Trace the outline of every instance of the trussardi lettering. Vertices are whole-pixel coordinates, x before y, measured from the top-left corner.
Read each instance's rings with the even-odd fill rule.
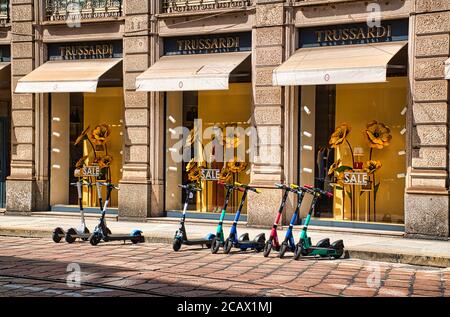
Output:
[[[386,26],[374,27],[364,27],[344,28],[315,31],[316,39],[317,43],[332,42],[344,41],[355,40],[366,40],[375,39],[388,38],[392,37],[392,28],[390,24]]]

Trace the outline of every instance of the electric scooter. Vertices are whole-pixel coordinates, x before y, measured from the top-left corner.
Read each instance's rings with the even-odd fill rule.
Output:
[[[216,234],[212,241],[211,248],[211,253],[215,254],[216,253],[217,253],[220,247],[224,245],[225,237],[224,239],[223,226],[223,221],[225,216],[231,193],[235,188],[232,184],[228,184],[223,182],[217,182],[222,185],[226,188],[226,193],[224,205],[220,216],[219,223],[217,227]]]
[[[279,252],[279,258],[283,258],[287,250],[294,252],[296,246],[294,237],[293,232],[293,227],[296,223],[299,217],[301,205],[306,191],[297,185],[291,184],[290,188],[298,195],[297,201],[297,205],[295,210],[291,218],[289,226],[286,232],[284,241],[281,244]]]
[[[80,220],[81,220],[79,228],[69,228],[65,234],[64,230],[60,227],[54,229],[52,234],[52,238],[55,243],[59,243],[64,236],[66,241],[66,242],[70,243],[74,242],[78,238],[84,241],[88,240],[90,234],[89,230],[86,225],[83,206],[82,199],[82,186],[84,185],[88,186],[92,186],[91,182],[83,181],[83,179],[79,179],[76,183],[70,183],[71,186],[76,186],[77,188],[79,206],[80,214]],[[71,238],[73,234],[74,238]]]
[[[281,246],[278,239],[277,228],[280,222],[282,215],[283,211],[285,207],[289,192],[297,192],[296,190],[284,184],[279,184],[275,184],[276,188],[284,191],[281,203],[274,223],[269,237],[265,244],[263,253],[264,257],[268,257],[272,249],[279,251]],[[294,215],[299,212],[297,209],[294,213]],[[292,229],[291,234],[292,236]],[[291,222],[292,224],[292,219]],[[294,245],[295,247],[295,242]]]
[[[243,189],[243,193],[240,204],[237,210],[230,232],[229,237],[225,240],[224,245],[224,253],[227,254],[231,251],[232,247],[240,248],[242,251],[246,251],[248,249],[256,250],[256,252],[260,252],[264,249],[265,239],[265,233],[258,234],[252,241],[249,238],[249,234],[247,233],[242,234],[238,239],[237,236],[237,224],[239,220],[242,209],[249,190],[250,190],[256,193],[260,193],[260,191],[253,187],[236,182],[234,183],[235,189]]]
[[[333,196],[333,194],[329,192],[322,190],[318,188],[314,188],[308,184],[301,188],[310,194],[314,196],[307,216],[302,230],[300,234],[300,239],[295,248],[294,255],[294,259],[297,260],[302,256],[313,256],[318,255],[322,257],[329,257],[334,259],[338,259],[343,255],[344,251],[344,245],[343,240],[338,240],[330,244],[329,238],[324,239],[320,241],[314,246],[312,245],[311,238],[307,236],[307,229],[310,223],[311,217],[318,202],[320,197],[325,196],[329,198]]]
[[[84,232],[78,229],[70,228],[66,233],[65,238],[66,242],[71,243],[73,243],[77,238],[82,240],[83,241],[88,241],[91,235],[90,234],[89,230],[88,230]],[[103,201],[102,197],[101,184],[97,182],[96,184],[97,190],[100,209],[100,211],[102,211]],[[82,198],[81,187],[78,192],[79,203],[80,205],[80,210],[83,210],[82,203]],[[106,230],[110,236],[111,232],[110,229],[106,226]],[[88,182],[88,186],[92,186],[92,184]],[[105,219],[105,223],[106,225],[106,221]]]
[[[189,240],[187,236],[185,225],[186,212],[188,206],[189,200],[193,198],[194,192],[198,192],[202,190],[201,188],[197,187],[193,184],[188,184],[186,185],[177,185],[186,191],[186,198],[184,203],[182,217],[181,216],[180,226],[178,230],[176,231],[173,242],[173,250],[178,251],[181,247],[182,244],[189,245],[202,245],[200,246],[206,245],[207,248],[210,248],[212,244],[212,240],[216,235],[209,233],[205,238]]]
[[[97,187],[105,186],[107,190],[107,194],[106,199],[103,206],[101,215],[99,223],[95,228],[89,239],[90,244],[94,246],[98,244],[102,239],[104,242],[117,241],[131,241],[134,245],[140,242],[144,242],[144,238],[141,230],[133,230],[130,235],[115,234],[111,234],[109,230],[106,225],[105,217],[107,208],[111,197],[111,193],[113,189],[120,189],[114,185],[110,183],[103,183],[97,182]]]

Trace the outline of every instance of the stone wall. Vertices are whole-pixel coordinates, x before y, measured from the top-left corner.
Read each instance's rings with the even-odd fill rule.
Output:
[[[405,198],[405,229],[407,237],[438,238],[446,239],[449,235],[449,200],[447,187],[448,183],[448,82],[444,77],[444,63],[450,56],[450,2],[445,0],[417,0],[415,14],[412,18],[413,29],[412,34],[413,38],[410,42],[412,55],[411,83],[412,114],[410,122],[412,154],[411,164],[408,175],[408,181]]]
[[[45,195],[39,194],[39,189],[45,186],[37,186],[36,177],[36,167],[35,163],[37,147],[36,142],[39,136],[36,136],[36,115],[35,111],[36,107],[35,97],[31,94],[16,94],[12,93],[12,101],[11,110],[12,140],[11,175],[7,178],[6,189],[6,212],[29,212],[35,210],[37,206],[44,205],[41,200],[45,200]],[[11,46],[12,62],[12,81],[11,85],[13,92],[18,80],[25,75],[32,71],[34,67],[35,47],[33,24],[34,18],[34,9],[32,0],[24,0],[22,1],[14,1],[11,6],[11,30],[13,34]]]
[[[124,128],[124,149],[122,177],[120,182],[119,201],[119,218],[124,219],[142,220],[151,215],[156,216],[158,212],[152,214],[151,197],[152,192],[150,174],[150,114],[151,96],[147,92],[135,92],[135,78],[151,66],[151,37],[149,33],[152,5],[152,1],[128,0],[125,4],[125,30],[123,43],[124,53],[124,95],[125,101]]]
[[[263,188],[261,194],[249,194],[247,212],[248,225],[270,226],[273,222],[281,199],[282,191],[275,189],[270,189],[274,183],[283,179],[283,137],[282,132],[284,119],[283,94],[284,88],[272,86],[272,70],[284,61],[284,10],[283,1],[277,1],[257,0],[256,5],[256,11],[254,35],[254,66],[253,70],[254,100],[254,111],[253,122],[260,136],[257,155],[251,169],[251,184]]]

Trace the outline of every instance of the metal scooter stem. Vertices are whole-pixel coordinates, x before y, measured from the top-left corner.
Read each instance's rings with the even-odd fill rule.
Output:
[[[81,223],[79,230],[80,233],[84,233],[86,227],[84,211],[82,199],[82,180],[79,180],[76,184],[78,197],[80,213]]]
[[[99,203],[100,208],[101,212],[103,209],[102,189],[101,191],[102,184],[100,182],[96,182],[97,192]]]

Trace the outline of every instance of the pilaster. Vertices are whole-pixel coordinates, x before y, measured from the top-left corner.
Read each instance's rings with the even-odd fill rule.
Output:
[[[450,54],[450,6],[448,1],[421,0],[416,2],[416,12],[413,23],[412,55],[412,121],[409,125],[412,129],[411,137],[412,153],[411,166],[408,172],[407,185],[405,199],[405,227],[406,235],[410,237],[435,238],[447,239],[449,235],[448,162],[448,107],[449,87],[448,82],[444,77],[444,63]]]

